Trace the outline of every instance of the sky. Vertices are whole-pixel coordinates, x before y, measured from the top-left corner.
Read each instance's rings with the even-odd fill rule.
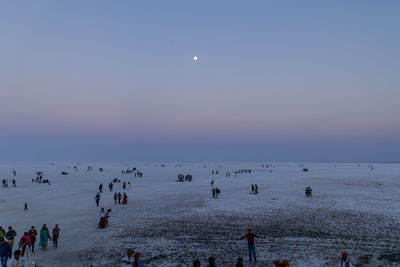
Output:
[[[4,1],[0,2],[0,160],[87,160],[120,161],[358,161],[400,162],[400,1],[394,1],[172,1]]]

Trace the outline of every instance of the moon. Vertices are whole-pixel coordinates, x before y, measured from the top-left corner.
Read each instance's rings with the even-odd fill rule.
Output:
[[[199,59],[197,58],[199,57],[195,56],[193,57],[194,61],[197,61]]]

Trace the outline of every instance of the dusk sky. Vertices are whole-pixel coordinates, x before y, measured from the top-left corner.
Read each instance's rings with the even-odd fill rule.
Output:
[[[141,161],[249,160],[274,161],[400,161],[400,1],[107,1],[1,1],[0,7],[0,160],[78,160]]]

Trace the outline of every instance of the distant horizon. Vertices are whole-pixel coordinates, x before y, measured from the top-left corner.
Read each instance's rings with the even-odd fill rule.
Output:
[[[74,158],[108,161],[161,159],[199,161],[205,160],[250,161],[265,159],[284,161],[400,162],[400,30],[400,1],[337,1],[333,2],[307,1],[276,2],[252,1],[152,2],[65,1],[56,3],[48,0],[0,3],[0,33],[4,40],[0,45],[0,160],[41,160],[51,158],[63,160]]]

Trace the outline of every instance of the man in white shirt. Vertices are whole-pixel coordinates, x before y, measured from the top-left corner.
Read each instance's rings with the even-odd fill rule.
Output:
[[[127,256],[126,256],[122,259],[122,263],[121,267],[132,267],[134,262],[134,258],[133,256],[135,252],[133,251],[135,250],[129,249],[127,251]]]
[[[28,264],[25,258],[21,257],[21,252],[20,250],[16,250],[14,253],[14,257],[8,262],[7,267],[28,267]]]

